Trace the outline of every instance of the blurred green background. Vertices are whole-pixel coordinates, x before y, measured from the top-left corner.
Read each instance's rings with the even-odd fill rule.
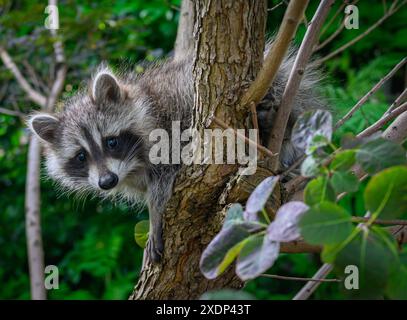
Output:
[[[138,221],[148,218],[148,213],[91,199],[84,201],[58,194],[43,170],[41,205],[43,239],[46,265],[54,264],[59,267],[61,289],[48,291],[49,299],[127,299],[137,279],[141,267],[142,251],[134,241],[134,226]],[[137,70],[141,60],[153,60],[163,58],[172,50],[176,34],[180,1],[153,0],[83,1],[66,0],[59,3],[60,25],[59,32],[63,39],[69,68],[63,98],[73,94],[101,61],[108,61],[112,66],[124,64]],[[24,198],[27,146],[27,130],[19,118],[0,114],[0,299],[30,299],[24,216]],[[405,6],[369,35],[342,53],[324,63],[326,74],[322,90],[336,117],[341,116],[402,58],[407,51],[407,7]],[[53,69],[52,50],[48,31],[44,27],[46,1],[14,1],[0,0],[0,44],[6,48],[25,73],[30,74],[30,64],[42,79],[49,79]],[[376,94],[363,107],[335,136],[336,141],[346,132],[357,132],[375,121],[406,85],[406,72],[402,69]],[[363,1],[357,3],[360,15],[359,30],[343,30],[338,37],[316,54],[324,56],[364,31],[381,17],[392,1]],[[304,283],[299,282],[260,278],[248,283],[244,289],[260,299],[291,299]],[[273,274],[309,277],[321,266],[318,256],[303,254],[283,254],[271,270]],[[26,97],[11,74],[0,63],[0,107],[28,111],[35,107]],[[338,286],[332,283],[322,284],[313,297],[319,299],[339,299],[343,297]],[[277,30],[286,6],[282,5],[268,14],[268,35],[272,34]],[[358,194],[342,199],[345,204],[355,210],[362,210],[361,190]],[[341,14],[322,36],[324,40],[337,29],[340,24]],[[319,2],[312,0],[306,14],[309,20]],[[299,44],[306,28],[301,25],[295,41]],[[342,1],[337,1],[329,16],[333,16]],[[39,82],[34,85],[41,89],[48,84]],[[269,1],[270,8],[281,1]]]

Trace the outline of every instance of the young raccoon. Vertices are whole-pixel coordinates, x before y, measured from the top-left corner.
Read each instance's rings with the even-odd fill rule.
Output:
[[[116,75],[106,66],[101,66],[89,83],[89,90],[80,92],[65,102],[64,110],[53,114],[47,113],[36,113],[29,120],[29,128],[43,141],[48,174],[63,186],[72,191],[96,193],[102,197],[119,197],[135,201],[144,200],[148,206],[150,217],[150,236],[147,247],[147,253],[153,261],[159,262],[163,249],[161,216],[172,193],[172,186],[180,165],[152,165],[148,158],[149,150],[152,145],[148,138],[152,129],[161,128],[171,133],[172,121],[181,121],[181,130],[190,127],[193,93],[192,60],[186,59],[182,61],[168,61],[150,68],[140,75],[130,72]],[[268,94],[258,107],[259,124],[262,140],[266,143],[272,121],[273,113],[268,110],[278,107],[293,61],[292,54],[284,62]],[[297,116],[305,109],[311,107],[316,108],[321,104],[313,91],[315,80],[312,72],[307,71],[296,99],[290,123],[291,128]],[[301,153],[289,143],[289,129],[280,158],[283,167],[289,166]]]

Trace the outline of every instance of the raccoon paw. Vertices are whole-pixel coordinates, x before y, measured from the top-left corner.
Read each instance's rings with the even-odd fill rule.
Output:
[[[154,263],[159,263],[161,260],[163,252],[163,248],[164,248],[162,239],[161,235],[157,236],[151,235],[148,240],[146,249],[146,253],[149,260],[150,260]]]

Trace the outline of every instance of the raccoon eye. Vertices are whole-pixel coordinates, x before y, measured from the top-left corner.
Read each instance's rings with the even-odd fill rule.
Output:
[[[76,155],[76,159],[80,162],[82,162],[86,161],[86,156],[84,152],[82,151],[81,151]]]
[[[107,138],[106,143],[107,147],[110,149],[115,149],[117,147],[118,143],[118,139],[115,137],[109,137],[111,138]]]

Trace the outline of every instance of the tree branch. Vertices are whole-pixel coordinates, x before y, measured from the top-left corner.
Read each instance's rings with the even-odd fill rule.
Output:
[[[64,51],[62,41],[58,37],[57,29],[50,29],[51,36],[56,40],[53,45],[54,49],[54,53],[56,64],[56,72],[55,79],[51,87],[49,96],[48,96],[46,105],[45,107],[47,111],[51,111],[54,107],[57,99],[62,91],[64,84],[67,70]],[[56,0],[49,0],[49,5],[58,6],[58,1]]]
[[[282,96],[281,103],[279,107],[275,118],[273,124],[269,138],[268,147],[273,154],[278,154],[280,153],[285,131],[291,111],[293,102],[299,87],[309,59],[312,53],[313,47],[318,38],[319,33],[322,26],[334,1],[335,0],[325,0],[320,3],[316,12],[308,28],[297,55]],[[279,162],[279,158],[272,159],[271,169],[274,171],[278,170]]]
[[[41,228],[40,203],[40,184],[39,180],[40,170],[40,153],[41,147],[37,138],[33,135],[30,136],[29,149],[27,164],[26,193],[25,195],[26,217],[26,229],[28,253],[28,258],[30,272],[31,298],[34,300],[46,300],[46,293],[44,285],[44,255],[42,243]],[[54,53],[56,64],[56,74],[48,96],[41,107],[48,111],[52,110],[59,95],[62,90],[66,74],[65,58],[61,40],[54,41]],[[57,30],[51,29],[51,36],[57,39]],[[57,0],[49,0],[49,5],[57,6]]]
[[[405,88],[403,92],[398,96],[392,105],[391,105],[386,113],[390,113],[407,99],[407,88]]]
[[[0,46],[0,56],[5,66],[14,76],[20,86],[32,101],[42,107],[44,107],[46,103],[46,98],[40,93],[34,90],[29,83],[21,73],[19,69],[10,56],[4,48]]]
[[[309,298],[312,294],[318,287],[320,283],[321,282],[314,281],[310,281],[294,296],[293,300],[305,300]],[[332,271],[333,267],[332,265],[326,263],[322,265],[322,266],[314,275],[311,279],[325,279],[329,274]]]
[[[396,5],[398,1],[396,0],[385,14],[375,23],[365,31],[361,34],[350,41],[341,47],[324,57],[316,61],[318,62],[315,63],[321,64],[347,49],[347,48],[351,46],[366,36],[372,31],[379,26],[388,18],[398,11],[400,7],[402,7],[407,1],[405,0],[398,6],[396,8]]]
[[[343,18],[343,19],[339,28],[336,29],[328,38],[318,45],[314,47],[313,51],[315,52],[323,48],[324,47],[334,39],[341,33],[345,26],[345,22],[347,15]],[[356,0],[349,4],[353,5],[357,3],[359,1],[357,0]],[[343,7],[347,4],[343,3],[341,7],[338,9],[343,9]],[[322,36],[322,33],[327,29],[323,29],[323,30],[321,33]]]
[[[338,279],[328,279],[320,278],[322,279],[314,278],[295,277],[278,275],[268,274],[261,274],[260,277],[270,278],[275,279],[283,280],[298,281],[302,281],[321,282],[342,282],[342,280]]]
[[[25,114],[19,111],[10,110],[5,108],[0,107],[0,113],[11,116],[17,116],[15,117],[25,118],[26,116]]]
[[[182,0],[181,9],[179,19],[179,25],[177,31],[177,35],[175,45],[174,59],[179,60],[186,56],[188,53],[192,53],[194,42],[193,32],[194,26],[195,17],[194,2],[191,0]]]
[[[369,136],[378,131],[385,125],[403,113],[407,111],[407,102],[406,102],[400,106],[392,111],[392,112],[386,114],[376,122],[367,128],[357,135],[357,137],[361,138]]]
[[[295,1],[290,1],[286,11],[280,28],[271,48],[266,57],[262,68],[253,82],[247,91],[241,99],[240,106],[246,106],[253,102],[257,105],[265,95],[273,82],[279,68],[289,47],[290,43],[296,32],[297,28],[303,17],[306,8],[308,4],[308,0],[297,0]]]
[[[404,112],[396,118],[396,120],[384,131],[383,136],[384,138],[401,143],[407,136],[407,112]]]
[[[352,107],[350,111],[337,122],[334,128],[335,130],[342,126],[346,121],[350,119],[353,115],[370,97],[371,96],[381,88],[383,84],[395,74],[407,61],[407,57],[405,57],[384,77],[368,92]]]
[[[31,300],[46,300],[46,293],[44,285],[44,256],[41,231],[40,202],[40,183],[39,185],[40,151],[41,148],[38,139],[31,134],[29,142],[29,148],[27,162],[26,190],[25,195],[25,215],[27,246],[30,280]]]

